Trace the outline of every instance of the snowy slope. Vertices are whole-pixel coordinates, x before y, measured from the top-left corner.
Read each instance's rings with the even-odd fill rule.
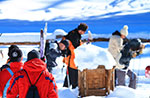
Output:
[[[39,42],[40,40],[40,32],[36,32],[28,33],[30,32],[26,32],[22,33],[3,33],[0,38],[0,42]],[[65,35],[68,33],[62,29],[56,29],[56,30],[52,32],[47,34],[47,39],[55,39],[56,37],[56,35]],[[150,39],[150,33],[146,33],[140,32],[142,33],[129,33],[128,37],[126,38],[143,38]],[[95,38],[108,38],[112,35],[110,34],[92,34],[92,37]],[[82,39],[88,39],[88,34],[84,34],[83,36],[82,34]]]

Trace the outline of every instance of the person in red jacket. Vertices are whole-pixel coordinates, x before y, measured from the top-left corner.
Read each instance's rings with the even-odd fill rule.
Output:
[[[39,54],[40,53],[35,50],[33,50],[29,52],[27,56],[27,60],[24,64],[23,70],[20,71],[14,74],[10,82],[10,85],[7,91],[7,98],[17,98],[15,97],[19,96],[19,98],[26,98],[28,90],[29,90],[30,86],[35,84],[35,85],[37,88],[40,98],[58,98],[58,94],[57,93],[58,91],[56,83],[54,79],[54,78],[51,73],[50,74],[46,68],[46,63],[41,60]],[[31,83],[29,81],[30,78]],[[39,77],[40,75],[40,79]],[[35,83],[36,81],[36,85]]]
[[[8,57],[6,64],[1,67],[0,70],[1,71],[6,68],[11,67],[9,65],[12,61],[10,59],[10,53],[12,49],[17,48],[19,49],[20,48],[16,45],[11,45],[8,49],[8,55],[9,59]]]
[[[12,71],[12,73],[14,73],[18,71],[23,67],[22,58],[22,52],[19,48],[15,48],[14,50],[13,48],[9,54],[10,56],[9,55],[11,62],[10,61],[9,66],[1,71],[0,74],[0,98],[3,96],[4,92],[7,92],[3,89],[5,88],[7,90],[6,84],[8,81],[12,76],[10,71]]]

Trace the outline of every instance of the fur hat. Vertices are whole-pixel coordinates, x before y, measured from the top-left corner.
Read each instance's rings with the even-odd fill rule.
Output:
[[[21,60],[22,55],[22,51],[18,48],[14,48],[10,51],[9,56],[10,54],[10,61],[15,62],[20,62]]]
[[[12,49],[17,48],[19,49],[20,48],[16,45],[11,45],[8,49],[8,56],[10,56],[10,52]]]
[[[120,33],[125,36],[129,35],[128,34],[128,26],[126,25],[124,25],[123,29],[121,29]]]
[[[79,24],[77,29],[80,30],[85,31],[89,28],[88,27],[85,23],[80,23],[80,26]]]
[[[28,53],[27,57],[27,61],[28,61],[35,58],[40,58],[40,56],[39,52],[33,49],[33,50]]]
[[[65,48],[68,48],[69,46],[69,41],[67,40],[63,40],[59,43],[63,43],[65,46]]]

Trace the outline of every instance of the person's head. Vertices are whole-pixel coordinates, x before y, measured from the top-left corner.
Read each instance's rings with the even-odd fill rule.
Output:
[[[121,38],[123,38],[127,37],[128,33],[128,26],[127,25],[123,25],[125,26],[121,29],[120,34],[121,32]]]
[[[20,62],[22,58],[22,54],[23,55],[21,50],[18,48],[14,48],[10,51],[9,55],[10,57],[10,61],[13,62]]]
[[[17,48],[19,49],[20,48],[16,45],[11,45],[8,49],[8,56],[10,56],[10,52],[12,49]]]
[[[62,40],[59,44],[59,46],[60,50],[64,50],[68,48],[69,46],[69,41],[67,40]]]
[[[78,32],[82,35],[85,33],[88,28],[88,26],[84,23],[80,23],[80,25],[78,25],[77,30],[78,28]]]
[[[28,53],[27,56],[27,61],[31,60],[35,58],[41,59],[40,58],[40,56],[39,52],[33,49],[33,50]]]
[[[133,39],[131,40],[130,40],[128,44],[130,45],[131,50],[133,50],[133,51],[141,49],[141,47],[142,43],[140,39]]]

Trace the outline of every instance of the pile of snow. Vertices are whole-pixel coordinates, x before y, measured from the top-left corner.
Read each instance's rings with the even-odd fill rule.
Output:
[[[59,98],[77,98],[78,96],[78,92],[79,94],[78,89],[79,88],[73,89],[71,89],[63,87],[64,88],[59,89],[58,96],[59,94]]]
[[[81,46],[76,49],[75,50],[75,62],[78,67],[78,69],[82,70],[87,68],[90,69],[95,69],[99,66],[97,65],[104,65],[106,69],[112,69],[112,68],[116,63],[114,59],[110,53],[109,53],[107,49],[102,48],[91,44],[85,44]]]
[[[57,34],[58,35],[62,35],[63,36],[67,34],[63,29],[57,29],[52,33],[51,37],[52,39],[56,39]]]
[[[128,87],[124,86],[120,86],[116,87],[114,91],[109,95],[105,98],[149,98],[148,95],[148,94],[142,92]]]

